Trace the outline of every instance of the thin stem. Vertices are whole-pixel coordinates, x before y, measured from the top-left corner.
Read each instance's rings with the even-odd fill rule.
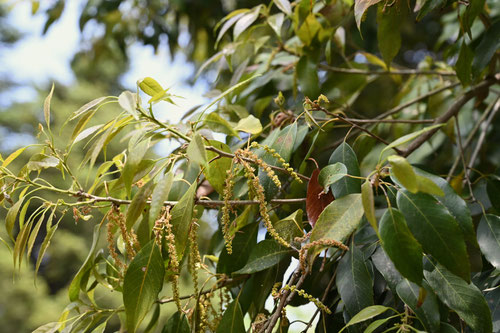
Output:
[[[427,75],[450,76],[456,76],[455,72],[442,71],[428,70],[406,69],[391,69],[390,71],[370,70],[365,70],[349,68],[345,68],[335,67],[323,64],[319,64],[319,68],[330,72],[337,73],[345,74],[368,75]]]

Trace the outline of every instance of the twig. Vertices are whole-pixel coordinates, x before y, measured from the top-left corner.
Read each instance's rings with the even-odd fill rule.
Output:
[[[319,68],[328,71],[335,73],[347,74],[368,75],[428,75],[451,76],[456,76],[456,72],[438,71],[428,70],[406,69],[397,69],[388,71],[372,70],[366,70],[347,68],[334,67],[327,65],[323,64],[319,64]]]
[[[465,170],[466,179],[468,179],[470,175],[470,172],[474,165],[475,161],[484,142],[488,128],[496,114],[499,111],[500,107],[500,101],[497,101],[493,109],[485,123],[483,124],[483,128],[479,137],[478,141],[469,161],[467,168],[467,170]]]
[[[452,104],[450,108],[444,114],[440,116],[435,119],[434,124],[440,124],[445,123],[452,117],[456,115],[467,102],[476,96],[478,90],[480,91],[486,89],[490,86],[496,83],[500,80],[500,74],[497,74],[498,78],[496,77],[490,77],[473,87]],[[421,135],[410,144],[406,150],[404,150],[402,156],[407,156],[417,149],[425,142],[437,132],[440,128],[435,128]]]

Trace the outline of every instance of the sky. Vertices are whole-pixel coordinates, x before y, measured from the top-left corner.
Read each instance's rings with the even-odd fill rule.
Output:
[[[31,15],[31,2],[26,1],[16,1],[9,13],[8,19],[11,24],[23,33],[24,37],[11,48],[0,51],[0,75],[10,78],[19,83],[20,87],[11,92],[1,103],[5,105],[14,102],[31,101],[37,94],[33,86],[48,87],[53,80],[69,86],[75,79],[70,66],[70,61],[80,44],[80,33],[78,25],[78,15],[83,4],[82,0],[67,1],[62,17],[52,25],[46,34],[42,36],[42,30],[45,23],[42,7],[37,15]],[[172,87],[171,92],[186,98],[175,100],[179,107],[163,104],[163,108],[168,108],[168,119],[174,122],[179,121],[184,111],[208,100],[202,96],[209,88],[208,83],[199,80],[193,87],[182,82],[193,74],[195,70],[193,65],[189,64],[181,54],[172,59],[166,47],[162,48],[155,54],[153,48],[137,44],[129,46],[129,53],[131,61],[129,71],[122,76],[121,83],[128,89],[135,91],[136,81],[144,77],[151,76],[165,88]],[[99,29],[91,26],[84,33],[92,33]],[[42,1],[42,6],[51,3]],[[157,107],[162,108],[161,104]]]

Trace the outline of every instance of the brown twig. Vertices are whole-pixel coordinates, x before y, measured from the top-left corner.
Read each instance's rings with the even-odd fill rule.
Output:
[[[334,67],[324,64],[319,64],[319,68],[330,72],[337,73],[345,74],[366,75],[427,75],[450,76],[456,76],[456,72],[439,71],[429,70],[407,69],[391,69],[390,71],[370,70],[363,70],[359,69],[347,68]]]

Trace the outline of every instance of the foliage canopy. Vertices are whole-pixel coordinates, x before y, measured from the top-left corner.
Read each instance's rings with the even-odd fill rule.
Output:
[[[213,43],[217,51],[199,67],[199,74],[215,78],[210,104],[187,111],[180,125],[159,119],[155,105],[175,102],[178,97],[150,76],[137,81],[137,90],[94,99],[71,114],[63,127],[72,129],[69,137],[55,128],[51,101],[58,88],[53,86],[43,105],[44,124],[39,125],[39,144],[21,148],[1,160],[2,203],[5,209],[6,246],[12,246],[14,266],[20,268],[25,257],[30,258],[37,243],[39,248],[34,266],[37,271],[65,214],[72,214],[78,224],[95,224],[90,252],[68,288],[69,303],[59,321],[42,326],[38,331],[103,332],[111,321],[119,320],[120,329],[130,332],[238,332],[307,331],[328,332],[421,331],[434,332],[499,331],[500,232],[499,175],[500,150],[489,143],[498,137],[499,77],[500,8],[484,1],[458,2],[427,0],[415,2],[350,0],[310,1],[277,0],[231,11],[216,24]],[[147,10],[150,21],[135,25],[127,21],[119,0],[94,4],[90,0],[80,19],[83,27],[90,13],[106,24],[106,39],[137,35],[148,44],[148,22],[162,31],[154,17],[197,17],[184,6],[136,3],[138,11]],[[446,23],[433,37],[425,36],[427,57],[418,57],[408,48],[407,33],[439,21]],[[310,303],[318,310],[290,323],[286,309]],[[106,289],[122,294],[122,304],[112,306],[99,302]],[[159,325],[160,310],[171,303],[177,308],[165,325]],[[184,277],[191,277],[190,291],[182,295],[178,285]],[[210,233],[209,245],[199,241],[199,228]],[[203,24],[190,20],[188,26],[193,37]],[[26,164],[12,167],[21,154],[31,154]],[[165,144],[179,143],[170,154],[162,154]],[[49,10],[47,27],[58,18],[53,8]],[[69,157],[79,151],[84,152],[77,161]],[[112,142],[122,148],[108,150]],[[139,31],[119,30],[125,26]]]

